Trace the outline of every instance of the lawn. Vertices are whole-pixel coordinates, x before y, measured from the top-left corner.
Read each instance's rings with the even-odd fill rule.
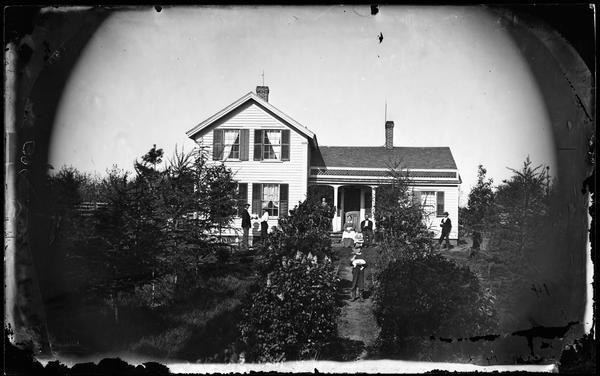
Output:
[[[78,356],[109,353],[116,354],[122,353],[133,354],[162,361],[172,360],[207,362],[211,361],[222,362],[235,360],[235,343],[238,337],[237,324],[239,320],[241,303],[248,294],[256,278],[252,264],[232,260],[207,271],[197,283],[198,287],[182,298],[163,306],[152,308],[129,304],[123,304],[119,309],[119,321],[115,324],[112,310],[105,304],[98,302],[94,304],[88,303],[81,297],[71,296],[68,303],[51,307],[49,326],[54,351],[60,356]]]

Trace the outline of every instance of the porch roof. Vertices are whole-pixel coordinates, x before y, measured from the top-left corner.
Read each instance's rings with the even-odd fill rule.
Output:
[[[414,169],[456,169],[457,167],[449,147],[395,147],[391,150],[384,147],[370,147],[320,146],[318,150],[313,152],[311,159],[311,167],[341,167],[364,168],[387,168],[396,166],[401,168]]]

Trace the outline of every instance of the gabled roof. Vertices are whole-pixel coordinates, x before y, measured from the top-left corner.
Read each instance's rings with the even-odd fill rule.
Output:
[[[320,146],[318,151],[312,153],[311,160],[311,167],[341,167],[364,168],[388,168],[394,166],[398,163],[397,167],[411,169],[457,169],[456,165],[449,147],[395,147],[391,150],[384,147],[353,147],[331,146]]]
[[[253,92],[250,92],[239,99],[186,132],[187,137],[193,138],[200,132],[206,129],[219,120],[250,101],[253,101],[264,110],[283,121],[291,128],[303,135],[311,142],[314,147],[317,147],[317,143],[316,136],[313,132],[276,108],[276,107],[265,101]]]

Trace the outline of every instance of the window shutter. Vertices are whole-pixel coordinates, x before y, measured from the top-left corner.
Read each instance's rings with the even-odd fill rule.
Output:
[[[240,160],[246,161],[249,160],[249,130],[247,129],[243,129],[241,130],[240,131]]]
[[[283,130],[282,133],[282,141],[281,152],[282,158],[281,156],[282,161],[289,161],[290,159],[290,131],[288,130]]]
[[[224,131],[223,130],[215,129],[213,132],[213,160],[222,160],[223,158],[223,153],[224,149],[223,140]]]
[[[261,209],[262,195],[262,185],[260,184],[255,183],[251,186],[253,187],[252,198],[252,213],[255,214],[260,214]]]
[[[445,212],[444,203],[444,192],[442,191],[438,192],[437,193],[437,211],[436,215],[439,216],[443,216],[444,210]]]
[[[262,139],[263,137],[262,130],[255,130],[254,133],[254,155],[253,160],[258,161],[262,160]]]
[[[289,204],[289,185],[287,184],[281,184],[280,187],[280,216],[288,216]]]

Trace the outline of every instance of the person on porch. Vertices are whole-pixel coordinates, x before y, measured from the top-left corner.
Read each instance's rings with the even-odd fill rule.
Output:
[[[347,225],[342,233],[342,246],[350,248],[354,245],[356,234],[351,224],[349,226]]]
[[[360,225],[362,234],[363,234],[365,246],[369,246],[371,244],[373,233],[373,223],[370,219],[370,215],[369,214],[365,214],[365,218],[361,223]]]
[[[349,227],[351,227],[353,231],[354,229],[355,231],[353,219],[351,215],[347,215],[346,220],[346,224],[345,222],[344,228]]]

